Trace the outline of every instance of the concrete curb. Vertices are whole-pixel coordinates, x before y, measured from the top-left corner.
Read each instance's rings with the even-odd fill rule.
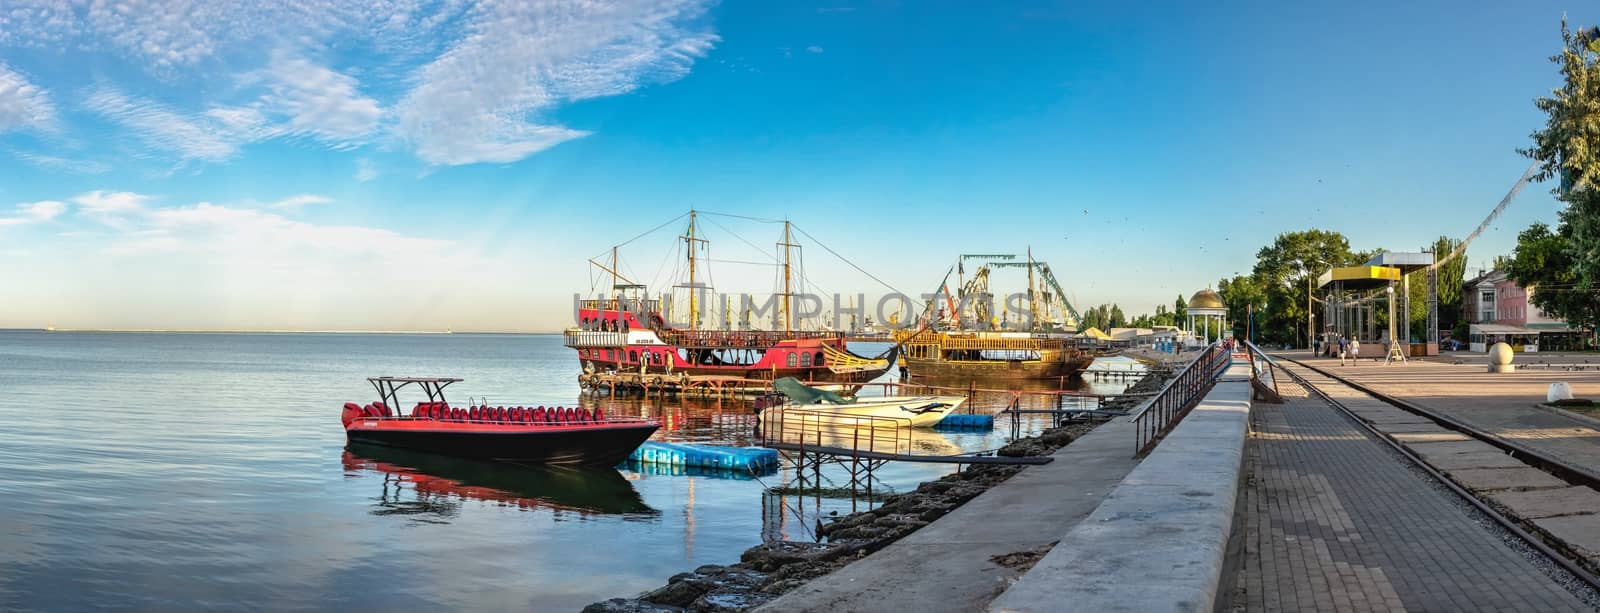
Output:
[[[1192,412],[1117,487],[1093,513],[1071,529],[1039,563],[989,605],[990,612],[1094,611],[1209,611],[1219,602],[1241,478],[1251,402],[1248,364],[1236,363]]]

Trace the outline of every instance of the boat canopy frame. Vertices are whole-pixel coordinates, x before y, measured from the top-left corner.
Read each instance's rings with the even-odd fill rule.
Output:
[[[401,409],[401,405],[398,399],[398,391],[409,385],[416,384],[427,396],[430,403],[448,403],[444,395],[444,388],[451,384],[464,381],[460,378],[440,377],[407,377],[381,376],[368,378],[369,383],[373,385],[379,396],[379,400],[387,405],[397,414]]]

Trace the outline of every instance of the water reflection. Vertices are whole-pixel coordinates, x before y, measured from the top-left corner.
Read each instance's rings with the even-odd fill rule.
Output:
[[[380,496],[371,514],[382,516],[397,515],[421,522],[447,522],[458,516],[463,501],[475,500],[528,509],[544,509],[556,512],[557,520],[570,513],[584,519],[592,515],[621,515],[654,516],[660,513],[646,504],[632,485],[615,469],[539,466],[529,466],[479,461],[385,447],[354,443],[347,448],[343,456],[344,470],[351,476],[364,472],[380,473],[383,477]]]

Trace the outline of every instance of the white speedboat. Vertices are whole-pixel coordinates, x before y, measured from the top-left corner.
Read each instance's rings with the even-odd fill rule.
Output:
[[[911,427],[932,427],[962,404],[967,398],[960,396],[906,396],[900,397],[860,398],[852,403],[839,404],[823,401],[804,404],[786,404],[774,409],[786,411],[807,411],[822,414],[832,414],[859,417],[892,418],[909,419]]]
[[[861,427],[932,427],[967,400],[962,396],[908,396],[852,398],[843,396],[820,388],[806,386],[794,378],[786,377],[774,381],[773,389],[788,399],[784,404],[766,409],[763,414],[763,422],[775,415],[795,416],[801,421],[830,422],[834,425]]]

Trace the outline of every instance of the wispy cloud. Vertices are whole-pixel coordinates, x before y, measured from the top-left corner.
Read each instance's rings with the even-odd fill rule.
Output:
[[[283,129],[285,134],[309,136],[336,148],[348,148],[358,145],[378,127],[382,111],[376,100],[360,94],[356,79],[303,59],[279,59],[270,68],[270,93],[262,99],[267,109],[287,116],[287,122]]]
[[[13,150],[12,155],[21,160],[42,169],[63,171],[78,174],[98,174],[107,172],[112,169],[108,163],[92,160],[73,159],[59,156]]]
[[[354,178],[356,181],[365,183],[376,179],[380,173],[371,160],[366,158],[357,158],[356,163],[357,169]]]
[[[661,0],[634,4],[599,2],[557,6],[529,3],[505,3],[480,6],[470,13],[466,36],[436,60],[417,71],[417,85],[397,104],[398,135],[414,146],[417,156],[428,163],[444,165],[515,161],[561,143],[588,135],[587,131],[540,122],[538,116],[565,102],[623,94],[646,83],[671,81],[681,77],[720,40],[702,21],[708,4],[698,0]]]
[[[220,162],[235,158],[246,145],[274,138],[302,139],[340,151],[383,141],[404,144],[431,166],[512,162],[589,133],[587,129],[562,125],[548,117],[566,103],[627,93],[644,86],[680,79],[719,42],[706,13],[714,0],[592,0],[573,3],[387,0],[362,3],[316,0],[281,3],[145,0],[67,5],[54,1],[12,0],[0,12],[0,45],[118,53],[140,64],[164,84],[198,78],[214,84],[219,70],[235,76],[233,87],[200,87],[198,96],[178,97],[116,81],[103,81],[85,91],[78,105],[121,126],[145,149],[180,161]],[[49,96],[14,72],[0,66],[0,131],[45,124],[57,116]],[[339,67],[327,61],[334,51],[345,46],[380,49],[392,60]],[[359,170],[357,180],[370,180],[375,174]],[[246,53],[251,49],[277,49],[269,53]]]
[[[323,38],[338,32],[378,32],[395,16],[418,10],[414,0],[378,0],[356,3],[333,0],[298,0],[294,2],[222,2],[203,0],[120,0],[116,2],[63,2],[59,0],[8,0],[0,14],[0,44],[44,48],[74,47],[100,51],[111,51],[135,59],[156,75],[170,75],[216,57],[250,42]]]
[[[16,205],[16,216],[0,217],[0,227],[22,225],[49,221],[61,215],[67,208],[67,204],[61,201],[47,200]]]
[[[311,194],[303,194],[284,199],[271,204],[269,208],[296,210],[308,205],[325,204],[333,202],[331,198],[323,196]]]
[[[807,52],[815,54],[820,54],[824,52],[823,47],[816,45],[811,45],[806,48]]]
[[[99,87],[84,100],[85,108],[102,115],[126,128],[149,147],[173,154],[184,160],[220,161],[233,157],[242,143],[256,139],[262,124],[250,120],[251,112],[243,109],[216,109],[200,114],[183,114],[157,102],[129,96],[112,87]]]
[[[46,91],[35,85],[3,63],[0,63],[0,132],[26,128],[39,129],[50,129],[56,121],[55,107]]]

